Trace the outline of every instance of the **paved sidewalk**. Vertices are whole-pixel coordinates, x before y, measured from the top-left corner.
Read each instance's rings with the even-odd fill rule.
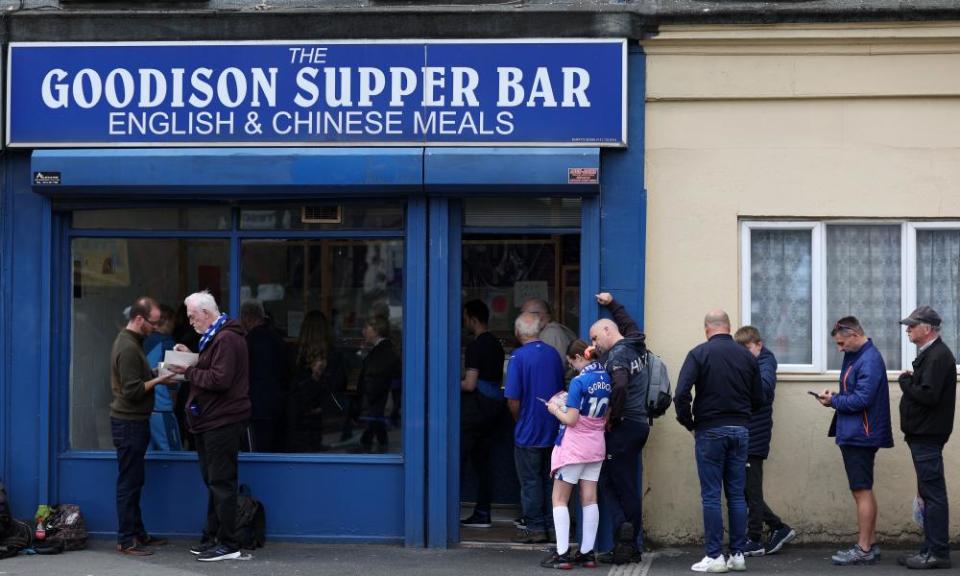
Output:
[[[462,576],[546,575],[554,572],[539,567],[538,562],[545,555],[541,551],[500,549],[459,549],[441,550],[409,549],[396,546],[341,544],[270,543],[246,561],[233,560],[214,563],[200,563],[187,551],[192,541],[179,540],[158,549],[154,557],[132,558],[119,555],[109,540],[93,540],[88,550],[53,556],[20,556],[0,561],[0,576],[188,576],[197,575],[264,576],[352,575],[429,576],[453,575]],[[896,565],[896,556],[902,552],[885,548],[881,561],[874,566],[854,567],[833,567],[828,559],[835,549],[790,546],[775,556],[747,559],[747,572],[759,574],[865,576],[908,574],[906,569]],[[595,570],[578,569],[571,572],[595,576],[691,576],[690,565],[702,558],[702,548],[665,549],[644,555],[644,563],[617,567],[602,566]],[[954,568],[941,574],[959,573],[958,568]]]

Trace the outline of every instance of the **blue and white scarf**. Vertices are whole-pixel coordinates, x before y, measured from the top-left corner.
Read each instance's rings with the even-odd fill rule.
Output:
[[[219,317],[203,334],[199,343],[199,351],[202,352],[207,344],[211,341],[220,328],[226,323],[228,316],[224,313],[219,316]]]

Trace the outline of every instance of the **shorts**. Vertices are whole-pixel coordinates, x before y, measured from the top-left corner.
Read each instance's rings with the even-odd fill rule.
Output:
[[[598,462],[570,464],[563,466],[556,471],[553,478],[575,485],[581,480],[598,481],[602,464],[602,460]]]
[[[841,445],[840,448],[849,485],[850,491],[863,490],[872,490],[874,482],[874,464],[877,448],[845,445]]]

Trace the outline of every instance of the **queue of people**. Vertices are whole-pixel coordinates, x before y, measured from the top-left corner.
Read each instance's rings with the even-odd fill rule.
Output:
[[[641,561],[643,549],[642,508],[642,453],[653,421],[647,413],[647,350],[642,332],[609,293],[601,293],[596,300],[610,311],[612,319],[601,319],[590,327],[591,346],[579,340],[569,341],[562,359],[576,374],[566,391],[561,368],[540,335],[550,318],[536,313],[541,303],[525,304],[513,326],[520,345],[509,358],[503,390],[514,424],[515,459],[523,513],[515,543],[557,543],[540,565],[558,569],[595,565],[598,560],[618,564]],[[717,573],[746,570],[746,558],[774,554],[796,538],[797,532],[770,508],[763,496],[763,465],[770,454],[777,362],[755,326],[743,326],[733,334],[727,313],[714,309],[704,319],[705,342],[690,350],[680,371],[674,401],[678,422],[693,434],[703,510],[705,557],[690,567],[692,571]],[[911,342],[919,348],[912,369],[899,376],[901,428],[909,445],[916,472],[925,542],[917,553],[899,556],[898,563],[910,569],[949,568],[948,509],[942,451],[952,431],[956,396],[956,358],[939,336],[942,320],[935,310],[923,305],[901,321]],[[835,411],[828,435],[836,438],[857,512],[858,536],[856,544],[831,556],[834,565],[873,564],[881,555],[876,536],[877,503],[873,491],[874,457],[879,449],[893,447],[888,385],[884,360],[855,316],[840,318],[830,332],[843,357],[839,390],[810,391],[822,405]],[[490,527],[489,473],[476,455],[476,440],[485,433],[484,423],[495,419],[488,415],[486,419],[465,419],[465,458],[472,455],[482,484],[476,510],[463,526]],[[626,521],[631,524],[631,539],[617,542],[611,551],[595,551],[598,499],[611,507],[615,535]],[[476,338],[471,346],[495,348],[487,367],[502,362],[502,348],[492,345],[487,326],[488,310],[475,300],[465,307],[464,318]],[[575,486],[580,490],[583,526],[579,550],[570,553],[568,501]],[[461,385],[467,407],[470,393],[477,397],[478,354],[468,346],[465,378]],[[502,405],[496,394],[496,371],[489,371],[492,413]],[[728,542],[724,550],[722,496],[727,500]]]
[[[514,422],[514,459],[521,491],[522,516],[514,542],[557,544],[541,566],[558,569],[642,560],[642,454],[654,415],[647,413],[649,356],[643,333],[612,295],[601,292],[596,299],[613,317],[596,321],[589,330],[590,343],[570,338],[560,329],[558,343],[545,343],[540,335],[551,322],[547,303],[528,300],[513,326],[520,345],[510,357],[504,378],[502,345],[488,330],[489,310],[478,299],[464,305],[464,323],[475,337],[466,350],[465,374],[461,382],[462,461],[471,461],[478,476],[477,504],[464,526],[491,526],[491,430],[506,407]],[[208,507],[201,542],[190,550],[202,562],[240,557],[235,531],[238,487],[238,454],[242,449],[275,446],[284,429],[276,423],[282,406],[258,395],[254,383],[284,375],[263,351],[281,350],[283,342],[270,333],[260,302],[244,303],[240,323],[221,313],[214,297],[204,290],[184,299],[185,316],[198,337],[194,366],[165,365],[164,375],[155,375],[151,360],[170,347],[174,313],[147,296],[137,299],[127,311],[127,322],[115,340],[111,356],[111,429],[117,456],[118,552],[142,557],[166,542],[149,534],[139,513],[146,451],[151,444],[178,445],[177,423],[168,416],[176,397],[184,398],[185,422],[197,451],[201,478],[208,490]],[[674,403],[678,422],[693,434],[703,510],[705,557],[690,568],[695,572],[745,571],[747,557],[777,553],[797,533],[768,507],[763,496],[763,461],[769,456],[777,362],[756,328],[744,325],[732,335],[729,317],[723,310],[713,310],[704,319],[705,341],[688,352],[679,374]],[[956,397],[956,359],[939,335],[942,319],[934,309],[922,305],[901,321],[918,353],[911,370],[900,373],[900,423],[915,466],[924,534],[922,549],[897,560],[909,569],[950,568],[947,498],[942,451],[952,432]],[[838,389],[809,392],[835,413],[828,434],[836,439],[856,509],[858,542],[832,556],[834,565],[873,564],[882,554],[876,536],[877,501],[873,492],[875,454],[893,444],[886,365],[857,318],[849,316],[837,320],[830,333],[843,356]],[[387,319],[373,314],[364,324],[363,335],[370,351],[364,359],[357,385],[366,423],[359,445],[365,452],[387,448],[388,397],[399,407],[400,360],[391,343]],[[291,394],[298,406],[296,428],[308,431],[327,400],[340,405],[334,391],[345,375],[332,349],[325,319],[318,311],[307,316],[301,334],[295,370],[303,377]],[[629,522],[632,535],[608,551],[595,550],[601,501],[611,509],[615,535]],[[571,554],[569,500],[575,486],[579,488],[583,529],[579,550]],[[728,507],[728,544],[724,555],[722,494]],[[174,343],[172,350],[192,351],[185,343]],[[349,435],[353,420],[347,417],[342,434]],[[567,387],[565,366],[575,374]]]

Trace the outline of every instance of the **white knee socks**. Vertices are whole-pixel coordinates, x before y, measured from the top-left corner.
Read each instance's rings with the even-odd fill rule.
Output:
[[[599,511],[597,503],[583,507],[583,531],[582,540],[580,548],[581,553],[585,553],[593,551],[594,546],[599,523]],[[556,508],[554,513],[556,517]]]
[[[553,514],[557,545],[557,553],[562,555],[569,550],[570,517],[569,512],[566,506],[553,507]]]

